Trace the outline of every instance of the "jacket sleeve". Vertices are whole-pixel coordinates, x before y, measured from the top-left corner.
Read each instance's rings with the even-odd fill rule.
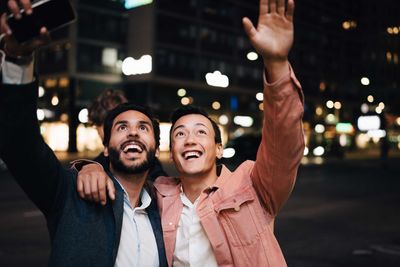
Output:
[[[251,174],[252,182],[260,200],[269,213],[273,216],[275,216],[289,196],[293,188],[295,181],[299,165],[304,152],[304,141],[302,123],[303,109],[303,94],[299,83],[290,67],[288,74],[272,84],[268,84],[264,78],[264,118],[261,142],[258,151],[254,167]]]
[[[24,85],[8,85],[0,84],[0,156],[7,165],[11,173],[16,180],[29,197],[45,215],[57,209],[61,203],[63,199],[60,192],[66,192],[62,189],[65,184],[67,174],[55,156],[53,152],[45,143],[41,135],[36,115],[37,105],[36,106],[38,86],[36,82]]]

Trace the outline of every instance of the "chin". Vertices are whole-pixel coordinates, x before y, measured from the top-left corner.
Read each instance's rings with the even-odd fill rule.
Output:
[[[191,176],[195,176],[199,175],[203,173],[202,170],[187,169],[183,169],[182,172],[184,175]]]

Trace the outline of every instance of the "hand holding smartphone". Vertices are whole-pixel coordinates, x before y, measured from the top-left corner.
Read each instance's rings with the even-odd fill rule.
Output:
[[[7,22],[12,31],[14,38],[21,44],[29,41],[38,36],[42,27],[46,27],[49,32],[71,23],[75,20],[75,13],[69,0],[40,0],[32,2],[32,13],[27,15],[22,8],[20,12],[22,18],[18,19],[12,14],[7,17]]]

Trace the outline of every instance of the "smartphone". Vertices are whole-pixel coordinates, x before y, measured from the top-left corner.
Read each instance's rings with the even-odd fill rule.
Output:
[[[69,0],[40,0],[32,2],[32,14],[26,15],[24,10],[21,9],[21,18],[17,20],[12,14],[8,16],[7,22],[13,33],[14,38],[20,43],[23,43],[28,41],[39,35],[41,27],[46,27],[49,32],[50,32],[66,25],[74,21],[76,17],[73,9]]]

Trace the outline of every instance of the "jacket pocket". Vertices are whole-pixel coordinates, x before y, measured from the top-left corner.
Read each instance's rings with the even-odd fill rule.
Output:
[[[215,206],[215,209],[218,214],[222,226],[226,234],[229,243],[234,246],[247,246],[257,242],[260,238],[260,234],[263,230],[256,226],[261,224],[256,222],[257,218],[254,209],[254,205],[257,205],[256,197],[249,187],[248,189],[226,199]]]

